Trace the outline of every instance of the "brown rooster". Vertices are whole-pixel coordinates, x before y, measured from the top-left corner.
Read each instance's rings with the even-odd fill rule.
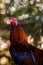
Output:
[[[19,23],[18,22],[16,18],[11,18],[13,17],[9,18],[9,22],[8,20],[7,23],[11,23],[12,28],[11,29],[10,36],[10,40],[11,44],[10,47],[10,51],[13,61],[18,65],[42,65],[43,63],[43,51],[33,46],[27,42],[27,37],[23,29]]]

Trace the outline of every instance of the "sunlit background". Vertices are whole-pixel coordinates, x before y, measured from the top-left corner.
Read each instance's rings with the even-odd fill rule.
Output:
[[[10,42],[9,38],[10,36],[10,30],[11,26],[6,24],[6,20],[7,21],[9,17],[16,17],[23,28],[27,35],[27,41],[34,46],[35,46],[40,49],[43,50],[43,0],[0,0],[0,65],[14,65],[15,64],[12,60],[11,56],[9,52]]]

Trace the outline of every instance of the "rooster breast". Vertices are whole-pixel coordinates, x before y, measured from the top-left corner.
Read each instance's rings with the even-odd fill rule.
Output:
[[[23,64],[27,59],[29,59],[27,60],[31,59],[33,64],[34,65],[35,56],[33,61],[32,54],[31,53],[26,51],[20,52],[21,51],[16,51],[15,48],[11,48],[10,46],[10,52],[13,59],[16,63],[16,64],[20,65],[24,65]],[[33,54],[33,56],[34,56],[34,55]],[[28,61],[28,62],[29,62],[30,61]]]

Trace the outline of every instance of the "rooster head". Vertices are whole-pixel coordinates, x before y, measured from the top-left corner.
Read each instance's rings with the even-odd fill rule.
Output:
[[[12,26],[16,26],[18,23],[17,19],[12,17],[7,20],[7,24],[11,24]]]

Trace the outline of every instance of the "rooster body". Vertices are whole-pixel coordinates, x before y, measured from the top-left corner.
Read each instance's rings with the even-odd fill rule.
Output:
[[[43,52],[43,51],[38,49],[35,47],[31,45],[27,42],[27,37],[23,29],[19,23],[17,22],[18,21],[13,18],[10,18],[12,25],[11,31],[10,34],[10,41],[11,43],[10,48],[10,52],[12,57],[14,61],[17,65],[42,65],[43,59],[42,60],[43,56],[43,54],[42,56]],[[16,22],[17,23],[14,22],[15,20]],[[13,23],[12,24],[12,22],[13,22]]]

